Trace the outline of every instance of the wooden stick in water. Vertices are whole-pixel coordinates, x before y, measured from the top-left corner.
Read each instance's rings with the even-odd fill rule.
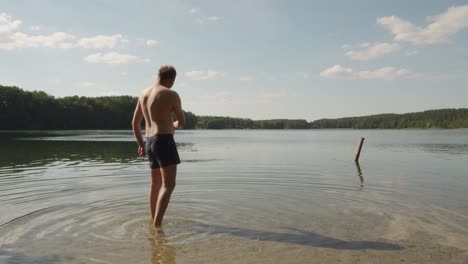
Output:
[[[358,147],[355,157],[354,161],[355,160],[357,163],[359,160],[359,159],[361,151],[365,138],[362,138],[361,136]]]

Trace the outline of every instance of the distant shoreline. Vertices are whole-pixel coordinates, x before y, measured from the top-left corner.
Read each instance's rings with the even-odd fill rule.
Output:
[[[381,130],[390,131],[394,130],[409,131],[455,131],[459,130],[464,131],[468,131],[468,128],[319,128],[297,129],[288,128],[284,129],[263,129],[259,128],[249,129],[241,128],[219,129],[194,129],[180,129],[176,130],[176,135],[178,131],[254,131],[252,130],[259,131],[317,131],[332,130],[355,131],[364,131],[362,130],[371,131]],[[132,132],[132,129],[45,129],[41,130],[33,129],[25,129],[21,130],[17,129],[7,130],[0,130],[0,133],[5,133],[3,134],[18,132],[43,132],[62,131],[66,131],[70,132],[77,131],[81,132],[86,131],[94,131],[92,132],[101,131],[119,131]]]
[[[26,91],[17,87],[0,85],[0,130],[114,130],[131,129],[131,121],[138,98],[129,96],[85,97],[74,96],[70,97],[56,98],[40,91]],[[460,129],[464,130],[468,129],[468,108],[460,108],[458,109],[442,109],[400,114],[385,114],[329,119],[321,119],[309,122],[304,119],[282,119],[254,120],[247,118],[237,118],[222,116],[199,116],[193,113],[184,111],[186,119],[185,129],[277,129],[281,130],[288,129]]]

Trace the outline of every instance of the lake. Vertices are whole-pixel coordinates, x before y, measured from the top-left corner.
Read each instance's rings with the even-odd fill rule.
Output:
[[[175,137],[182,162],[178,168],[177,185],[163,223],[163,231],[157,232],[152,228],[148,209],[149,169],[145,158],[137,157],[137,147],[131,131],[66,131],[0,132],[0,263],[359,263],[468,263],[468,130],[195,130],[177,132]],[[353,161],[359,137],[366,137],[359,164]]]

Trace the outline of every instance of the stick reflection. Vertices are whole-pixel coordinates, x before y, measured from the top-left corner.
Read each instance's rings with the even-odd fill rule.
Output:
[[[364,179],[362,171],[360,165],[358,161],[355,161],[355,163],[357,175],[359,177],[360,181],[360,188],[358,189],[362,190],[364,187]]]

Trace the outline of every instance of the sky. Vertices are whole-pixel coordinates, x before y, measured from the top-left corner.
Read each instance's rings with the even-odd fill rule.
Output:
[[[331,0],[279,1],[275,0],[201,1],[143,1],[100,0],[90,1],[46,0],[0,0],[0,84],[17,86],[23,89],[44,91],[56,97],[76,95],[83,96],[140,95],[141,91],[157,82],[157,70],[162,64],[174,65],[178,73],[174,88],[181,97],[184,110],[200,115],[230,116],[257,119],[283,118],[312,120],[384,113],[402,113],[444,108],[468,108],[468,0],[364,0],[344,1]]]

